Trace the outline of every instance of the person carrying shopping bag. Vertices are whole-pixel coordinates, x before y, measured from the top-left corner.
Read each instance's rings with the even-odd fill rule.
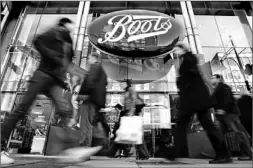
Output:
[[[139,145],[137,145],[135,146],[136,150],[136,159],[139,160],[145,160],[149,159],[149,154],[146,144],[144,137],[144,133],[142,137],[142,139],[143,143]],[[136,107],[135,114],[136,116],[140,116],[143,117],[143,113],[142,110],[145,106],[145,104],[142,98],[137,94],[137,99],[135,109]],[[143,129],[142,131],[144,131]]]
[[[138,96],[134,90],[131,86],[131,84],[130,80],[126,80],[126,85],[124,97],[124,107],[123,114],[121,114],[125,117],[121,117],[119,129],[116,131],[116,135],[115,142],[121,144],[131,144],[133,145],[142,144],[143,138],[142,139],[143,133],[143,120],[141,116],[137,116],[135,115],[136,109],[136,104]]]

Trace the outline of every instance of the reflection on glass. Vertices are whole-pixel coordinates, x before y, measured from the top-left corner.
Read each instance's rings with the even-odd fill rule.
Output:
[[[203,46],[210,46],[223,47],[223,45],[220,37],[219,30],[215,21],[215,20],[214,16],[199,15],[195,15],[196,22],[199,33],[201,44]]]
[[[235,16],[215,16],[216,22],[217,20],[217,25],[219,29],[223,42],[225,46],[231,46],[230,40],[229,36],[232,36],[234,43],[236,47],[249,47],[248,41],[244,31],[241,23],[239,17]]]

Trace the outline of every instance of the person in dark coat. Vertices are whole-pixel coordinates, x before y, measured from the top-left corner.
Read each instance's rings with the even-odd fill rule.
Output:
[[[241,113],[240,117],[241,121],[241,122],[244,126],[251,138],[252,136],[252,97],[249,95],[245,95],[247,94],[243,95],[238,99],[237,103]]]
[[[222,126],[224,135],[226,131],[230,129],[234,132],[236,132],[239,138],[239,142],[242,155],[243,156],[238,158],[238,159],[243,161],[248,160],[252,160],[252,155],[250,143],[244,127],[241,123],[239,118],[240,114],[240,111],[237,105],[236,99],[234,97],[232,91],[232,89],[226,84],[224,82],[222,75],[217,74],[212,76],[212,83],[215,88],[214,92],[212,96],[214,101],[215,101],[215,110],[217,118]]]
[[[233,161],[227,147],[224,136],[221,131],[217,123],[214,122],[212,118],[213,111],[213,103],[209,89],[205,83],[203,78],[198,67],[198,60],[196,56],[190,52],[188,45],[183,43],[178,43],[174,49],[175,54],[177,54],[181,64],[179,68],[179,75],[177,79],[177,86],[179,90],[179,107],[177,127],[177,133],[175,141],[176,148],[177,153],[175,157],[179,157],[183,146],[183,140],[186,135],[186,129],[193,115],[196,113],[201,124],[206,131],[209,138],[216,154],[216,156],[214,160],[209,161],[210,164],[229,163]]]
[[[80,108],[81,122],[80,124],[81,138],[80,142],[81,146],[91,147],[92,143],[92,134],[93,126],[94,126],[99,122],[103,123],[102,124],[104,129],[109,133],[110,128],[107,124],[105,117],[100,113],[100,108],[105,108],[106,100],[106,88],[108,83],[107,82],[107,75],[102,66],[101,59],[101,55],[95,52],[94,52],[89,55],[88,62],[89,62],[88,67],[88,73],[82,85],[78,96],[78,100],[82,100],[83,102]],[[101,131],[101,135],[104,134]]]
[[[34,45],[40,54],[41,58],[40,64],[38,68],[34,73],[27,91],[18,106],[10,115],[4,122],[3,128],[1,130],[1,142],[8,140],[12,130],[13,130],[18,122],[23,119],[28,115],[29,109],[35,100],[37,95],[42,93],[50,97],[53,101],[55,105],[55,112],[63,118],[62,122],[65,126],[72,116],[72,108],[70,102],[63,98],[62,92],[66,87],[64,82],[66,79],[66,74],[68,67],[71,62],[73,57],[72,42],[68,25],[72,23],[71,19],[65,18],[61,18],[57,24],[42,34],[37,36],[34,41]],[[1,164],[5,164],[5,161],[6,155],[1,155]]]

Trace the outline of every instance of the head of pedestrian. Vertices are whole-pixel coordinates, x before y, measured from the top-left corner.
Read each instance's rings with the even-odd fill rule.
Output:
[[[101,59],[101,55],[96,52],[92,52],[89,56],[88,58],[88,62],[89,64],[100,63],[102,58]]]
[[[127,79],[123,81],[123,87],[125,91],[128,91],[129,89],[130,87],[131,89],[132,83],[131,79]]]
[[[211,81],[212,84],[215,88],[219,83],[223,83],[224,81],[224,80],[223,76],[219,74],[216,74],[212,76]]]
[[[173,51],[173,53],[177,55],[179,57],[183,56],[185,53],[190,52],[190,48],[188,44],[184,42],[179,42],[174,46]]]
[[[65,18],[61,18],[58,22],[57,26],[60,28],[70,32],[73,31],[73,23],[69,18],[63,17]]]
[[[117,112],[121,112],[123,108],[123,106],[122,105],[118,103],[118,105],[117,103],[114,107]]]

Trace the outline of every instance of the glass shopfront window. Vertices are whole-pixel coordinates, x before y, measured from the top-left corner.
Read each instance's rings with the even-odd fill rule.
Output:
[[[233,41],[235,49],[239,55],[240,58],[244,57],[246,52],[252,58],[252,50],[249,48],[252,47],[252,21],[249,22],[248,20],[252,16],[248,16],[249,12],[245,9],[236,7],[232,2],[219,2],[219,6],[217,2],[202,2],[206,5],[201,5],[196,2],[192,2],[193,9],[195,14],[195,18],[197,26],[199,33],[201,43],[206,61],[211,61],[212,69],[213,74],[219,73],[225,75],[225,82],[230,85],[233,89],[233,91],[238,92],[243,90],[242,85],[245,90],[245,82],[240,71],[231,40]],[[223,64],[224,65],[220,65],[220,59],[224,59]],[[224,58],[221,57],[218,58],[218,52],[220,56],[222,52]],[[231,54],[234,55],[234,59],[229,58]],[[247,81],[249,81],[251,86],[250,78],[249,80],[246,74]]]
[[[65,13],[62,11],[57,13],[58,8],[51,8],[46,5],[42,7],[40,3],[37,7],[28,7],[24,10],[24,14],[20,17],[15,30],[12,42],[10,45],[9,51],[5,57],[6,61],[4,71],[2,77],[3,81],[1,87],[2,96],[1,103],[1,123],[7,114],[12,111],[20,101],[23,94],[27,89],[30,80],[34,72],[38,66],[40,61],[40,57],[38,53],[33,46],[33,41],[35,36],[42,33],[52,26],[56,24],[58,19],[62,17],[67,17],[75,22],[77,15],[77,7],[69,7],[74,9],[69,13]],[[50,124],[50,118],[53,111],[53,107],[51,101],[44,96],[43,100],[40,99],[36,100],[34,104],[31,108],[31,112],[26,123],[23,127],[28,130],[25,132],[31,132],[30,128],[37,131],[34,141],[37,145],[33,146],[32,149],[39,150],[35,149],[40,145],[39,153],[43,153],[43,146],[45,141],[46,133]],[[19,148],[23,148],[27,147],[28,139],[25,138],[28,134],[18,135],[24,138],[19,140],[23,145],[19,144]],[[18,134],[14,133],[10,142],[10,147],[17,147],[15,136]],[[41,104],[40,107],[36,107],[39,102]],[[30,140],[28,145],[32,145]],[[39,95],[38,97],[43,97],[43,95]],[[38,111],[39,108],[43,110]],[[76,10],[76,13],[72,12]],[[17,127],[17,130],[21,128]],[[42,142],[41,139],[45,139]],[[34,152],[39,152],[37,151],[31,151]]]

